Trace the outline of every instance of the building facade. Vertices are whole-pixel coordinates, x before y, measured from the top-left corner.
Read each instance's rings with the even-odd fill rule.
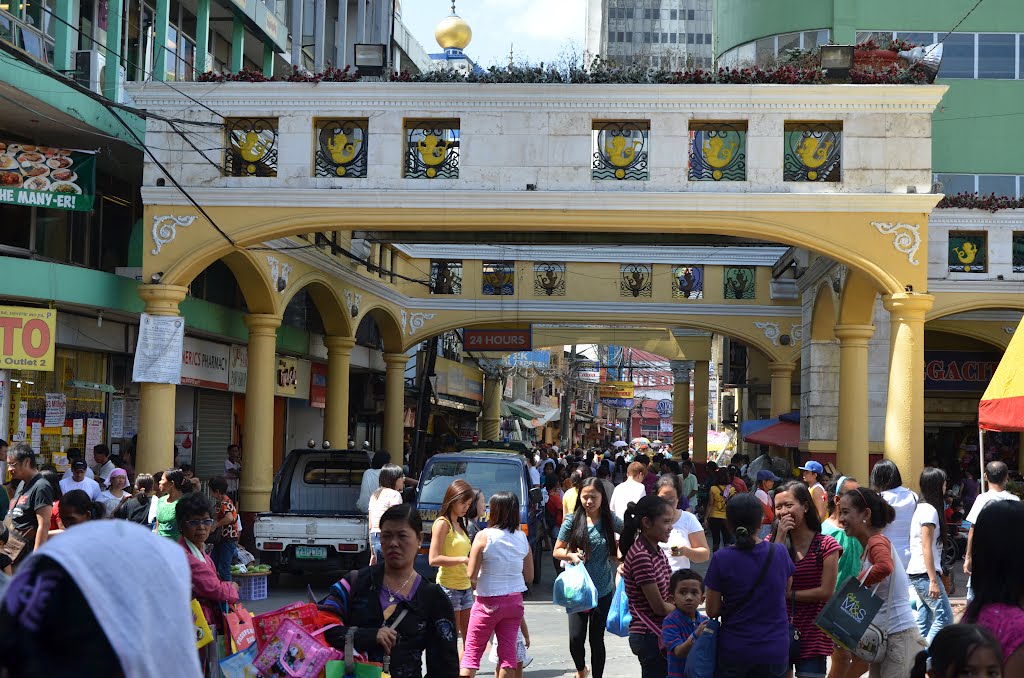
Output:
[[[921,45],[943,42],[943,58],[936,82],[949,88],[933,115],[931,155],[934,192],[949,196],[962,193],[1020,198],[1024,189],[1024,171],[1020,162],[1024,144],[1017,130],[1024,105],[1024,15],[1014,0],[989,0],[973,8],[954,1],[889,3],[878,0],[842,0],[827,3],[793,0],[752,3],[741,0],[719,0],[716,4],[716,53],[720,65],[771,64],[792,48],[812,49],[823,43],[853,44],[873,40],[883,47],[897,39]],[[1024,290],[1024,216],[1018,208],[995,212],[953,208],[934,211],[928,229],[928,287],[937,299],[926,324],[925,349],[928,372],[924,378],[926,437],[929,459],[948,468],[969,464],[977,469],[977,404],[1020,316],[1018,298]],[[834,412],[840,404],[839,366],[844,336],[810,329],[816,306],[834,309],[830,287],[843,279],[844,271],[812,255],[794,253],[795,263],[786,276],[797,270],[809,336],[802,365],[802,441],[809,453],[831,455],[841,424]],[[871,441],[878,440],[885,423],[889,338],[880,319],[887,313],[880,303],[875,311],[873,336],[857,338],[858,328],[849,329],[845,341],[869,341]],[[1019,464],[1021,448],[1018,434],[1001,434],[988,437],[986,457],[1001,456],[1013,467]],[[968,294],[972,301],[953,303],[950,297]],[[910,135],[921,132],[907,127],[900,133]]]
[[[678,69],[689,67],[710,67],[713,62],[713,16],[711,0],[587,0],[586,15],[586,52],[592,56],[597,55],[622,63],[645,62],[655,67]]]

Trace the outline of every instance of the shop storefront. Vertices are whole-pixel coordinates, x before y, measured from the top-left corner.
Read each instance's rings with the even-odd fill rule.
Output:
[[[428,431],[439,441],[439,449],[453,448],[460,442],[471,442],[479,439],[478,430],[478,419],[483,399],[483,372],[476,366],[438,357],[435,364],[436,390]]]
[[[176,463],[192,463],[197,477],[204,479],[223,474],[227,446],[234,440],[233,419],[233,395],[230,389],[233,382],[237,384],[241,378],[236,374],[232,380],[232,352],[241,348],[185,336],[182,357],[181,385],[176,389],[175,430]]]
[[[308,441],[313,440],[318,446],[323,440],[324,409],[326,404],[326,366],[317,363],[317,380],[322,384],[318,386],[316,402],[312,401],[313,365],[307,360],[284,356],[277,356],[275,396],[283,401],[286,412],[286,421],[284,447],[285,452],[294,449],[307,447]]]

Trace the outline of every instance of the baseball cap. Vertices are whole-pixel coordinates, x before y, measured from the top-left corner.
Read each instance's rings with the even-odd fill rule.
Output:
[[[809,471],[815,473],[819,475],[823,475],[824,471],[822,464],[816,461],[812,460],[807,462],[804,466],[799,467],[800,470]]]
[[[72,470],[86,470],[87,466],[86,462],[82,460],[75,460],[71,466]]]
[[[764,469],[765,470],[758,471],[756,475],[756,482],[758,483],[762,482],[766,480],[771,480],[774,482],[780,482],[781,479],[777,476],[770,470]]]

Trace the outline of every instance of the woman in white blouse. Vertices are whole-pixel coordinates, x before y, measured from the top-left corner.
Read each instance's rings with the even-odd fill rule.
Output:
[[[675,474],[665,474],[660,477],[655,487],[656,494],[670,505],[675,512],[673,525],[668,542],[659,544],[668,559],[673,572],[690,567],[691,562],[706,562],[711,555],[703,528],[695,514],[678,509],[682,488],[681,480]]]
[[[388,508],[402,503],[402,491],[404,487],[404,473],[402,467],[392,464],[387,464],[380,469],[378,488],[370,498],[368,514],[369,522],[369,537],[371,545],[371,565],[376,564],[382,557],[380,541],[380,519]]]

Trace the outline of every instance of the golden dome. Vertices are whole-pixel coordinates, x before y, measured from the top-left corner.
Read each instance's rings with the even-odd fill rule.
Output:
[[[435,30],[435,37],[439,45],[444,49],[457,49],[464,50],[472,40],[472,31],[469,25],[462,18],[455,14],[453,8],[453,13],[438,24]]]

